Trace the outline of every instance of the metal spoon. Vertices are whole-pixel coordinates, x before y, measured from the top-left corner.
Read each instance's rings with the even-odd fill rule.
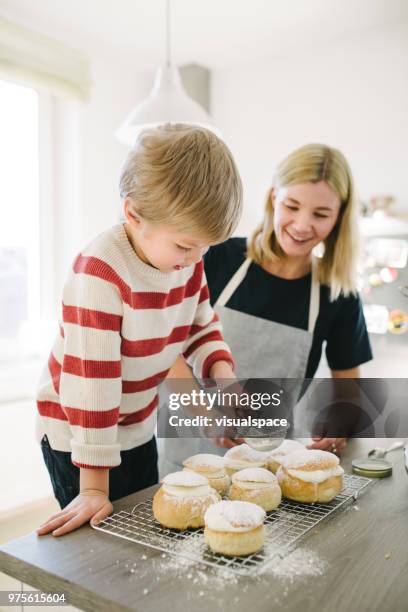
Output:
[[[386,449],[384,448],[377,447],[369,451],[368,454],[369,457],[382,458],[384,458],[387,453],[397,449],[402,448],[405,444],[404,440],[399,442],[396,442]]]

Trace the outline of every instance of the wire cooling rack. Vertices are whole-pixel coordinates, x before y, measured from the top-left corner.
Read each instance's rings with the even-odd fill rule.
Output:
[[[97,530],[177,556],[187,558],[193,562],[229,571],[241,575],[250,575],[259,571],[277,557],[284,557],[315,527],[339,510],[352,503],[371,481],[370,479],[353,475],[344,475],[344,489],[332,502],[325,504],[303,504],[284,499],[277,509],[267,514],[265,521],[265,545],[260,552],[244,557],[228,557],[212,552],[204,542],[203,529],[186,530],[182,532],[162,527],[154,518],[152,510],[152,498],[138,504],[131,510],[115,513],[94,527]]]

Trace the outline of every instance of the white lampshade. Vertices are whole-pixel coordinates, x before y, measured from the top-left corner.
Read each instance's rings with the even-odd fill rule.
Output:
[[[157,70],[153,88],[148,97],[135,107],[115,133],[116,137],[124,144],[128,146],[133,146],[137,135],[142,129],[168,123],[184,123],[196,125],[206,128],[221,136],[220,131],[214,126],[208,113],[196,102],[188,96],[182,85],[178,68],[168,63]]]

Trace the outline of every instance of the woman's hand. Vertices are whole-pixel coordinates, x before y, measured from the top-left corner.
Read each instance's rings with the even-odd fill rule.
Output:
[[[113,507],[106,493],[98,490],[84,490],[75,498],[60,512],[52,516],[42,525],[36,531],[38,535],[44,535],[50,532],[55,536],[60,536],[70,532],[78,528],[90,520],[92,525],[95,525],[112,513]]]
[[[328,438],[312,437],[313,443],[309,444],[306,448],[313,449],[317,449],[332,452],[336,454],[340,454],[345,448],[347,444],[347,438]]]

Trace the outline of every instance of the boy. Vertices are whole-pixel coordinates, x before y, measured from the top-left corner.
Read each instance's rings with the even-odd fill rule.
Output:
[[[202,258],[209,245],[226,240],[236,227],[242,209],[242,186],[233,158],[225,144],[206,129],[184,125],[168,125],[143,131],[126,161],[119,181],[126,221],[97,236],[77,257],[64,288],[62,310],[62,325],[41,380],[37,400],[39,416],[38,435],[55,494],[62,509],[36,531],[40,535],[51,532],[57,537],[73,530],[89,520],[95,525],[111,513],[112,506],[110,501],[152,485],[158,481],[156,444],[154,434],[158,401],[157,386],[182,352],[198,378],[233,378],[233,359],[222,337],[220,324],[210,305]]]

